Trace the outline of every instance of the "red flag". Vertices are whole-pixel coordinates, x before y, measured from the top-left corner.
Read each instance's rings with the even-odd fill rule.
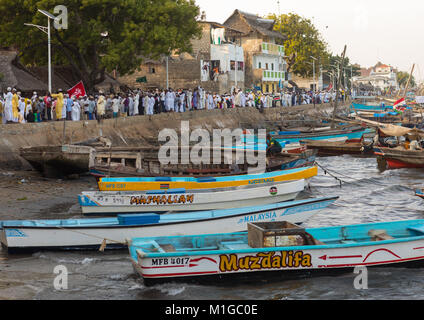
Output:
[[[394,103],[394,108],[395,110],[404,111],[405,109],[406,108],[401,108],[402,105],[403,107],[406,103],[405,102],[405,98],[403,98],[399,100]]]
[[[66,92],[68,93],[70,97],[74,96],[77,98],[79,98],[85,96],[86,94],[85,88],[82,81],[79,82],[79,83],[69,90]]]

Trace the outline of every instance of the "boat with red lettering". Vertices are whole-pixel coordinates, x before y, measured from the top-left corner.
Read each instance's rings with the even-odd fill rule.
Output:
[[[143,238],[129,240],[129,253],[135,270],[144,280],[145,285],[149,286],[160,283],[175,282],[217,283],[250,282],[260,280],[276,279],[281,280],[307,276],[351,272],[356,267],[424,267],[424,220],[403,221],[320,228],[305,229],[287,222],[248,223],[248,232],[225,234]]]
[[[174,189],[137,192],[83,192],[79,197],[79,202],[84,215],[111,215],[150,212],[160,213],[173,212],[188,212],[193,211],[225,209],[252,206],[256,206],[294,200],[305,188],[305,180],[288,181],[276,183],[256,184],[236,187],[199,190]]]

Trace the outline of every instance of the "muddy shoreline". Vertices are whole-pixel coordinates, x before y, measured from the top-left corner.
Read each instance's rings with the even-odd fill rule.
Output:
[[[12,171],[0,170],[0,203],[1,209],[0,216],[0,220],[17,220],[40,219],[65,219],[78,217],[82,217],[81,209],[78,203],[78,195],[83,191],[97,190],[96,179],[89,175],[82,175],[77,179],[70,180],[60,179],[52,179],[44,178],[41,174],[36,171]]]

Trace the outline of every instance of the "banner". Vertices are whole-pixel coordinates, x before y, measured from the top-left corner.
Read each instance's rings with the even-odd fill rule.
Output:
[[[79,82],[79,83],[69,90],[66,92],[68,93],[70,97],[74,96],[77,98],[79,98],[87,95],[86,94],[85,88],[82,81]]]
[[[420,104],[424,104],[424,96],[416,96],[416,103]]]

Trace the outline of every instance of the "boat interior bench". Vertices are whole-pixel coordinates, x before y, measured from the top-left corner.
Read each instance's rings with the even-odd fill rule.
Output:
[[[424,235],[424,225],[417,225],[415,226],[407,228],[409,229],[407,230],[416,232],[421,235]]]

